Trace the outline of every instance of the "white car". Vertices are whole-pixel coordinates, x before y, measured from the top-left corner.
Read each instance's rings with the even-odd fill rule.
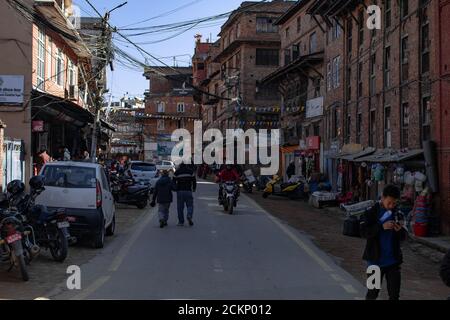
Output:
[[[155,164],[147,162],[137,161],[132,161],[131,164],[131,168],[130,166],[131,173],[134,179],[137,183],[141,183],[147,185],[152,185],[152,181],[157,175],[157,168]]]
[[[36,200],[36,204],[47,206],[50,209],[55,209],[62,208],[66,209],[66,214],[75,220],[71,222],[70,233],[78,238],[89,236],[92,240],[93,247],[101,249],[104,245],[105,235],[112,236],[115,231],[115,206],[113,196],[111,192],[110,185],[103,167],[97,164],[82,162],[54,162],[45,164],[40,173],[45,179],[45,190],[40,194]]]
[[[166,170],[173,173],[176,171],[176,167],[175,164],[171,161],[165,160],[161,160],[156,162],[156,167],[158,171]]]

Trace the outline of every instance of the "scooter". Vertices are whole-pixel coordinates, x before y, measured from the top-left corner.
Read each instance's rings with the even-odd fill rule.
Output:
[[[263,198],[267,198],[271,195],[287,197],[292,200],[299,199],[307,199],[308,197],[307,183],[298,177],[291,178],[289,183],[283,183],[279,176],[275,175],[272,180],[267,183],[266,187],[263,192]]]
[[[253,192],[253,188],[256,187],[256,180],[251,171],[251,170],[247,171],[241,176],[241,182],[240,187],[242,187],[247,193],[251,193]]]
[[[151,192],[150,186],[144,185],[136,184],[132,177],[121,176],[115,175],[111,175],[110,179],[111,181],[112,192],[115,202],[122,204],[135,205],[140,209],[147,207]]]

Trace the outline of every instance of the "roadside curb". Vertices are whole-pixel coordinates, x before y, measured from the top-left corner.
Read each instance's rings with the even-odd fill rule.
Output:
[[[414,242],[421,244],[445,254],[446,253],[450,250],[450,242],[449,242],[445,244],[437,242],[440,241],[438,238],[423,238],[417,237],[413,234],[409,234],[409,239],[410,239]],[[438,241],[432,241],[434,240],[432,239],[436,240]]]

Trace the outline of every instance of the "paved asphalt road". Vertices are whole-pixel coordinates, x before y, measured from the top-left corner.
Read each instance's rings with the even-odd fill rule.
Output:
[[[177,227],[176,200],[172,205],[168,228],[160,230],[155,208],[150,210],[125,237],[119,238],[100,255],[81,267],[82,290],[69,291],[62,285],[46,297],[52,299],[259,299],[361,299],[364,295],[364,287],[346,272],[335,264],[332,259],[315,247],[308,238],[271,216],[245,195],[241,196],[235,215],[227,215],[217,203],[217,185],[200,181],[195,200],[195,227]]]

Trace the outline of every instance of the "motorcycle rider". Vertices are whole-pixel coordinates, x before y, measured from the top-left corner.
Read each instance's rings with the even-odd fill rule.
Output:
[[[236,169],[230,164],[227,164],[219,173],[217,177],[217,180],[219,184],[219,198],[218,196],[219,203],[223,204],[222,203],[223,183],[229,182],[233,182],[237,183],[240,179],[240,176]]]

